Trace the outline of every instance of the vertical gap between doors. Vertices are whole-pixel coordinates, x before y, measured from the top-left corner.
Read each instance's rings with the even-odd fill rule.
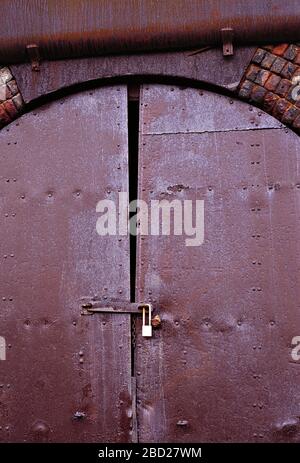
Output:
[[[128,154],[129,188],[129,203],[138,199],[138,162],[139,140],[139,85],[128,85]],[[137,246],[137,242],[135,233],[130,233],[129,239],[130,241],[130,298],[131,302],[135,302],[136,282],[136,266]],[[135,376],[135,317],[131,316],[131,334],[132,342],[131,347],[132,351],[131,354],[132,376]],[[134,230],[136,225],[134,221],[135,212],[129,212],[130,225],[131,225],[130,229]]]
[[[140,87],[137,85],[128,85],[128,155],[129,189],[129,203],[138,199],[138,164],[139,142],[139,103]],[[132,380],[131,384],[132,404],[132,442],[138,442],[138,429],[136,405],[135,353],[136,343],[136,325],[135,323],[136,317],[131,315],[131,372]],[[137,241],[135,233],[130,233],[129,237],[130,243],[130,301],[135,303],[137,265],[136,261],[137,255]],[[135,212],[129,212],[130,226],[130,230],[135,229],[136,224],[134,221]]]

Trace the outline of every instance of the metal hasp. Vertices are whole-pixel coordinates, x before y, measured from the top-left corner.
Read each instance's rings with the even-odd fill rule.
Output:
[[[152,320],[151,316],[153,311],[152,304],[148,303],[132,303],[124,301],[116,301],[108,305],[104,305],[98,302],[94,303],[91,302],[83,303],[81,307],[82,307],[81,315],[93,315],[96,313],[118,313],[125,314],[123,313],[133,314],[137,315],[142,313],[142,337],[152,337]],[[160,325],[161,320],[155,319],[154,325],[155,327]],[[148,324],[146,321],[146,315],[148,319]]]
[[[43,60],[99,55],[117,53],[128,53],[139,51],[198,48],[207,45],[218,46],[222,45],[220,30],[227,26],[234,30],[235,44],[240,45],[292,41],[300,41],[300,10],[296,1],[264,0],[257,2],[234,0],[213,1],[209,0],[165,0],[164,2],[144,0],[128,0],[124,3],[117,0],[92,0],[88,2],[65,0],[50,0],[41,2],[22,0],[15,1],[1,0],[0,37],[0,61],[8,64],[27,61],[26,45],[33,43],[38,46]]]
[[[92,315],[96,313],[120,313],[137,314],[141,314],[145,310],[149,311],[150,315],[153,310],[152,305],[148,303],[133,303],[126,301],[112,301],[106,304],[98,302],[88,302],[81,305],[82,310],[80,315]]]

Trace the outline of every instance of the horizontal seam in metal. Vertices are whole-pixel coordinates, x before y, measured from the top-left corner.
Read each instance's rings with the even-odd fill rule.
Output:
[[[239,132],[244,132],[262,130],[284,130],[289,128],[284,126],[285,127],[265,127],[244,129],[240,129],[218,130],[204,131],[200,132],[196,131],[191,131],[185,132],[187,131],[169,132],[163,132],[147,133],[143,132],[142,134],[143,136],[147,136],[174,135],[179,135],[198,134],[198,135],[210,133],[214,134],[215,133]]]

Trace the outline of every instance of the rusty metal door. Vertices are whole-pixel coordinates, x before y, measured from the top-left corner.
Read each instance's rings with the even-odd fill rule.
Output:
[[[138,328],[136,363],[139,436],[142,442],[265,441],[292,441],[300,438],[300,370],[291,357],[291,339],[300,332],[300,301],[300,174],[299,165],[300,147],[298,137],[280,125],[275,119],[244,103],[206,91],[159,85],[143,86],[141,104],[139,197],[149,203],[153,199],[204,200],[204,244],[193,247],[185,246],[185,236],[145,236],[138,239],[137,297],[152,301],[162,320],[162,327],[149,339],[142,339]]]
[[[118,297],[129,301],[129,245],[127,237],[99,236],[96,232],[96,204],[101,198],[115,199],[118,191],[128,191],[127,90],[125,86],[105,88],[73,95],[51,103],[25,115],[0,133],[1,179],[0,187],[1,213],[1,287],[0,334],[6,343],[6,360],[0,362],[0,441],[73,441],[122,442],[131,440],[131,378],[130,315],[100,314],[94,317],[80,315],[81,305],[92,299]]]

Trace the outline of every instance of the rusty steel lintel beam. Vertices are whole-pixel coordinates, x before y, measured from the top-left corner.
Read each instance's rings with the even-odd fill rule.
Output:
[[[209,45],[222,45],[222,29],[232,28],[234,36],[234,43],[240,45],[300,40],[300,10],[298,0],[263,0],[259,1],[233,0],[153,0],[128,0],[124,3],[117,0],[91,0],[87,2],[80,0],[1,0],[0,37],[0,62],[7,64],[28,61],[27,46],[35,43],[42,59],[54,59],[155,50],[187,49]]]

